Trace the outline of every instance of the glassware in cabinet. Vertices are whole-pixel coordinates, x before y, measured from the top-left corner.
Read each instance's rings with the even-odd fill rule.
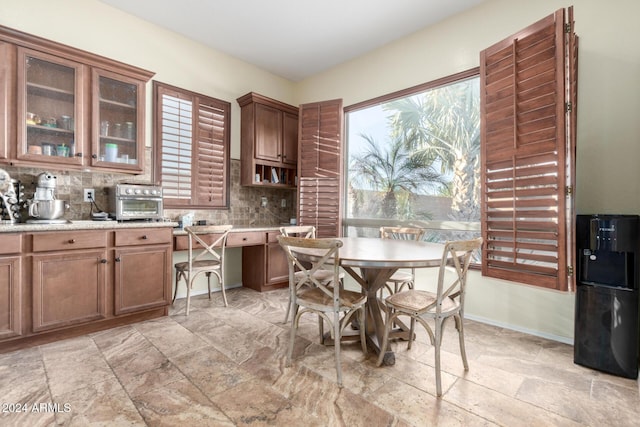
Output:
[[[18,47],[18,148],[17,157],[21,159],[61,163],[82,164],[81,153],[76,153],[75,144],[77,135],[82,133],[82,109],[83,91],[82,84],[85,68],[82,64],[47,54]]]
[[[116,168],[142,170],[143,150],[144,146],[143,129],[139,124],[144,122],[143,111],[141,107],[144,103],[142,82],[102,70],[93,70],[94,97],[93,110],[94,144],[91,164]]]

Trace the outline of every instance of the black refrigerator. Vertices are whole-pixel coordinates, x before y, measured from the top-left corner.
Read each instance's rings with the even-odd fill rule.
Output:
[[[640,352],[639,281],[640,233],[640,215],[578,215],[576,223],[577,277],[574,342],[574,362],[581,365],[619,376],[637,379]]]

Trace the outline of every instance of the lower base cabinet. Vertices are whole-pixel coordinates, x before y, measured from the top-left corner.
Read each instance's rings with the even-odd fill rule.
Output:
[[[106,250],[95,250],[93,251],[75,251],[67,254],[51,253],[44,255],[36,255],[32,257],[33,332],[39,332],[104,319],[107,313],[105,291]]]
[[[171,300],[172,231],[170,227],[153,227],[100,230],[80,230],[16,233],[19,248],[8,255],[4,244],[0,250],[0,352],[51,341],[168,314],[168,307]]]

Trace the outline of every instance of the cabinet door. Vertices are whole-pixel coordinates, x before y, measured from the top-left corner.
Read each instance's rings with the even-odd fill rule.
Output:
[[[289,272],[286,253],[278,243],[269,243],[267,249],[267,283],[272,284],[288,282],[289,278],[288,276]]]
[[[284,111],[283,116],[283,121],[282,162],[288,164],[297,165],[298,149],[298,116]]]
[[[22,312],[21,283],[21,258],[18,256],[0,257],[0,339],[3,339],[21,335],[21,316]]]
[[[64,254],[54,253],[33,256],[33,328],[35,332],[69,326],[101,319],[106,316],[105,289],[105,270],[107,263],[105,251],[101,250],[93,251],[76,251]]]
[[[76,147],[76,141],[83,141],[83,109],[84,95],[82,86],[86,67],[82,64],[44,53],[23,48],[18,48],[17,81],[18,85],[17,132],[17,158],[26,160],[59,164],[82,164],[82,147]]]
[[[11,141],[15,122],[15,110],[11,107],[15,102],[15,80],[12,79],[15,61],[15,48],[8,43],[0,43],[0,101],[0,130],[0,161],[6,161],[9,157],[9,141]]]
[[[170,245],[139,247],[132,247],[116,250],[115,267],[115,313],[116,315],[169,305],[171,298],[171,259],[172,253]]]
[[[94,69],[92,83],[93,106],[92,129],[92,165],[131,171],[143,171],[144,147],[144,84],[140,81],[103,70]]]
[[[281,152],[280,148],[282,139],[282,112],[276,108],[261,104],[255,104],[255,158],[280,162]]]

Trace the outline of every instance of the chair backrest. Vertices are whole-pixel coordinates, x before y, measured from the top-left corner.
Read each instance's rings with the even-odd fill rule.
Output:
[[[284,226],[280,227],[280,231],[283,236],[291,237],[316,238],[316,231],[315,226]]]
[[[419,241],[423,239],[426,230],[421,228],[405,227],[388,227],[384,226],[380,228],[380,237],[384,239],[412,240],[415,240]]]
[[[473,257],[473,252],[480,249],[483,239],[480,238],[470,240],[450,241],[446,242],[441,261],[438,279],[437,291],[436,312],[439,313],[442,307],[442,302],[447,298],[458,299],[461,312],[464,308],[464,299],[466,288],[466,279],[469,266]],[[453,266],[454,274],[447,277],[446,271]]]
[[[206,226],[195,226],[185,227],[185,230],[188,234],[188,259],[190,263],[206,258],[222,261],[224,255],[228,234],[233,227],[232,225],[208,225]],[[202,251],[195,247],[198,245],[202,246]],[[194,257],[194,248],[196,253]]]
[[[339,290],[340,286],[328,286],[330,282],[324,282],[317,279],[314,273],[320,270],[328,270],[333,271],[333,283],[338,283],[339,279],[339,249],[343,244],[339,239],[323,238],[322,239],[298,237],[289,237],[282,235],[277,237],[279,243],[286,253],[289,260],[289,282],[294,291],[297,291],[304,286],[309,286],[319,288],[324,293],[334,299],[334,304],[337,308],[339,304]],[[312,257],[312,264],[310,265],[297,257],[300,252]]]

